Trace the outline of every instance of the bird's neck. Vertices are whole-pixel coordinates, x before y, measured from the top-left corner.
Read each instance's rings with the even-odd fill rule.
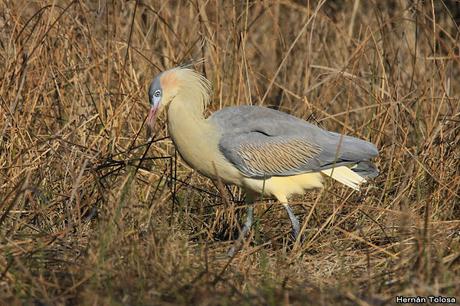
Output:
[[[204,105],[198,103],[202,101],[188,101],[177,95],[168,107],[168,131],[180,154],[189,165],[205,175],[211,176],[214,172],[210,163],[203,163],[203,158],[208,155],[211,156],[216,155],[211,151],[217,149],[218,135],[218,130],[205,118],[203,113],[204,109]]]
[[[192,134],[198,134],[207,127],[207,123],[204,117],[204,107],[200,101],[188,101],[183,96],[177,95],[174,99],[170,104],[168,110],[168,129],[175,133],[180,131],[181,133],[188,132]]]

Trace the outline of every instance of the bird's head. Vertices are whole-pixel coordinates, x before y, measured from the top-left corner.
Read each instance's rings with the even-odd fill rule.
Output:
[[[147,120],[147,124],[152,132],[157,114],[167,107],[177,94],[179,90],[179,84],[175,69],[172,69],[161,73],[155,77],[150,86],[148,92],[150,108],[149,115]]]
[[[185,96],[187,101],[190,103],[196,102],[199,107],[204,108],[209,102],[210,83],[207,79],[192,69],[182,67],[178,67],[163,72],[156,76],[150,86],[148,91],[150,110],[147,121],[147,125],[152,133],[157,115],[170,105],[175,100],[181,95]]]

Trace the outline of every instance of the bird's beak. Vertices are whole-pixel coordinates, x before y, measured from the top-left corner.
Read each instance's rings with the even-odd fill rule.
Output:
[[[148,130],[148,134],[150,140],[153,136],[153,133],[154,129],[155,121],[157,113],[158,107],[157,105],[153,105],[150,109],[146,124],[147,124]]]

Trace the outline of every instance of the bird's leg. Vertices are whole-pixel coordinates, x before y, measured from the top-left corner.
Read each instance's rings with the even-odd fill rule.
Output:
[[[289,216],[292,226],[293,232],[292,232],[294,240],[296,240],[300,232],[300,227],[298,218],[295,215],[290,207],[287,203],[282,203],[286,210]]]
[[[246,203],[248,204],[246,212],[246,220],[239,234],[238,238],[228,252],[228,256],[232,257],[241,248],[243,240],[246,237],[250,230],[252,226],[253,222],[253,209],[254,211],[253,202],[253,198],[251,195],[247,195],[246,198]]]
[[[249,204],[246,211],[246,220],[239,236],[246,237],[252,226],[253,222],[253,213],[254,207],[253,209],[253,204]]]

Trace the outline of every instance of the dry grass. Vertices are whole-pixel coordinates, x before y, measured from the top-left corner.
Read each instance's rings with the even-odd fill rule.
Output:
[[[286,0],[258,1],[47,1],[0,1],[0,304],[72,305],[227,304],[321,304],[380,305],[393,302],[396,295],[443,295],[460,297],[460,111],[459,2],[449,1],[298,1]],[[214,83],[213,111],[225,106],[247,103],[269,105],[328,128],[373,141],[382,152],[377,162],[382,174],[360,194],[330,181],[325,189],[295,199],[295,211],[303,220],[305,243],[292,243],[289,238],[290,223],[283,209],[269,198],[257,203],[257,223],[241,253],[231,259],[224,256],[244,215],[243,194],[235,187],[223,190],[190,169],[177,156],[160,117],[161,130],[151,144],[146,141],[144,122],[148,112],[147,86],[157,72],[204,57],[205,64],[196,66]]]

